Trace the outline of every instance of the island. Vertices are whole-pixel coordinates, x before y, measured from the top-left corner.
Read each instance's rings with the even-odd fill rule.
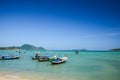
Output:
[[[29,44],[25,44],[19,47],[15,46],[7,47],[0,47],[0,50],[46,50],[46,49],[42,47],[37,47]]]
[[[120,48],[113,48],[115,49],[110,49],[110,51],[120,51]]]

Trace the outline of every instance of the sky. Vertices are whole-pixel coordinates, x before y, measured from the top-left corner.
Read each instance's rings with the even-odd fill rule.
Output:
[[[120,48],[120,1],[118,0],[0,0],[0,46],[4,47],[7,46],[20,46],[24,44],[30,44],[39,47],[41,46],[47,49],[78,49],[99,50],[107,50],[113,48]]]

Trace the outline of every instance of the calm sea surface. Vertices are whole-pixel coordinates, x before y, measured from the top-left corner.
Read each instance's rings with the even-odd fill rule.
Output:
[[[22,57],[20,59],[16,60],[0,60],[0,75],[10,74],[11,75],[17,75],[28,78],[32,80],[120,80],[120,52],[101,52],[97,51],[85,52],[79,52],[79,54],[75,54],[73,51],[41,51],[41,55],[45,55],[47,53],[51,56],[55,55],[57,53],[58,56],[61,57],[65,55],[63,54],[67,54],[68,60],[66,63],[57,65],[51,65],[51,63],[49,62],[39,62],[36,60],[31,60],[31,56],[34,56],[34,52],[36,51],[20,51],[23,53],[20,53]],[[0,53],[0,55],[7,54],[17,54],[19,53],[13,50],[1,50]],[[25,52],[27,53],[24,53]]]

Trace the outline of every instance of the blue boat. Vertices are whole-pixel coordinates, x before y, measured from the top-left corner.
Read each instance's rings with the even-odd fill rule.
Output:
[[[21,57],[19,55],[15,56],[3,55],[5,56],[1,56],[0,59],[1,60],[8,60],[19,59]]]

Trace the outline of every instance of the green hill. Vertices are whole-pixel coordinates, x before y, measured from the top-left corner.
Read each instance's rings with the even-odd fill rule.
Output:
[[[47,50],[42,47],[36,47],[32,45],[26,44],[25,44],[21,46],[20,49],[29,50]]]
[[[120,51],[120,48],[113,48],[115,49],[110,49],[110,51]]]

